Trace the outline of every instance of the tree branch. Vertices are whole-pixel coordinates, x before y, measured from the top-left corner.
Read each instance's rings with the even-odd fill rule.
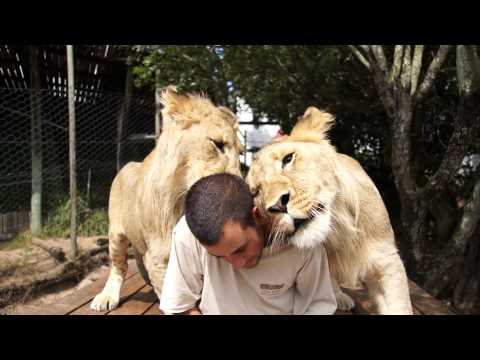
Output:
[[[295,83],[297,86],[301,81],[296,75],[296,74],[288,70],[288,69],[281,61],[276,54],[274,57],[277,63],[286,74],[288,79],[293,83]]]
[[[470,46],[466,46],[466,52],[467,58],[472,68],[473,75],[474,79],[474,85],[476,86],[480,86],[479,81],[480,83],[480,60],[477,51],[476,45],[468,45]]]
[[[381,45],[371,45],[372,52],[379,66],[383,73],[384,73],[386,77],[388,73],[387,66],[387,61],[385,57],[383,49]]]
[[[422,64],[422,60],[424,48],[424,45],[415,45],[414,53],[413,58],[412,64],[411,79],[411,89],[410,93],[413,97],[417,89],[417,86],[420,73]]]
[[[450,138],[446,152],[438,169],[422,190],[422,194],[426,199],[442,192],[453,178],[457,172],[461,165],[462,161],[466,155],[469,147],[478,136],[480,129],[480,109],[477,104],[480,103],[480,88],[476,88],[470,95],[461,97],[460,106],[455,124],[455,128]]]
[[[477,171],[476,181],[471,195],[464,209],[464,211],[459,223],[452,237],[452,241],[445,245],[437,257],[442,260],[437,266],[433,267],[425,284],[426,288],[432,291],[434,295],[438,295],[451,280],[448,275],[452,273],[452,267],[459,266],[459,261],[456,262],[451,259],[455,257],[464,261],[463,256],[468,243],[472,238],[480,220],[480,173]]]
[[[369,70],[371,69],[371,66],[369,62],[361,53],[356,47],[352,45],[348,45],[348,46],[360,62]]]
[[[411,46],[406,44],[404,52],[402,68],[400,78],[402,88],[409,90],[408,89],[408,88],[411,84],[411,78],[412,74],[411,69]]]
[[[419,88],[414,99],[416,103],[420,103],[423,99],[425,95],[429,92],[438,73],[448,54],[451,48],[451,45],[441,45],[436,55],[430,64],[424,79]]]
[[[390,73],[389,82],[393,84],[395,84],[396,81],[400,73],[401,68],[402,64],[402,59],[403,55],[404,47],[403,45],[395,45],[394,56],[394,58],[392,68]]]
[[[396,110],[395,97],[394,99],[393,87],[388,83],[385,75],[379,67],[377,62],[372,62],[372,71],[373,77],[375,84],[376,89],[381,100],[388,115],[389,119],[394,119],[394,115]]]
[[[476,50],[474,46],[464,45],[457,45],[457,70],[458,86],[460,95],[464,96],[468,95],[473,91],[471,90],[480,86],[480,60],[479,60],[475,50]]]

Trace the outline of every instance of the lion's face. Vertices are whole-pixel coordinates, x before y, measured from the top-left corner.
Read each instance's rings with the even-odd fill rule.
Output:
[[[180,95],[171,90],[163,94],[163,102],[165,106],[163,113],[165,135],[173,138],[177,146],[170,149],[174,151],[182,151],[185,163],[179,167],[186,179],[187,187],[189,187],[200,178],[213,174],[226,172],[240,176],[240,153],[244,150],[237,135],[238,123],[234,114],[226,108],[214,106],[210,101],[204,97],[191,95],[187,96]]]
[[[237,136],[237,126],[235,118],[227,119],[225,114],[217,109],[210,116],[206,116],[200,122],[193,125],[190,129],[186,130],[184,136],[190,137],[189,148],[189,161],[188,166],[190,170],[192,178],[200,178],[213,174],[225,172],[241,176],[240,169],[240,154],[243,148]]]
[[[274,242],[281,241],[286,235],[292,244],[299,247],[311,247],[321,241],[325,240],[330,230],[332,215],[331,209],[333,201],[337,193],[337,184],[334,172],[336,151],[323,136],[329,124],[333,119],[329,114],[323,113],[316,109],[310,108],[294,129],[291,136],[283,138],[279,141],[267,146],[257,153],[251,166],[247,179],[249,185],[254,196],[254,201],[265,218]]]

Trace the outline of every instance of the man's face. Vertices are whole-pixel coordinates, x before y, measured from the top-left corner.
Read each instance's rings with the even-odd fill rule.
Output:
[[[257,226],[248,226],[244,228],[237,222],[229,221],[224,225],[221,237],[217,244],[209,246],[204,246],[209,254],[219,257],[232,264],[235,270],[252,268],[257,265],[260,259],[264,245],[264,240]]]

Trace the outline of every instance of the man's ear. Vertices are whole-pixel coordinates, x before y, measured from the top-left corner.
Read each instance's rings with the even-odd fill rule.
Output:
[[[314,107],[309,107],[301,118],[299,118],[290,135],[290,138],[294,138],[297,140],[319,141],[327,139],[326,132],[333,126],[335,119],[333,115],[327,112],[318,109]]]
[[[255,220],[257,220],[257,221],[262,219],[261,213],[258,207],[256,206],[255,205],[252,209],[252,214]]]

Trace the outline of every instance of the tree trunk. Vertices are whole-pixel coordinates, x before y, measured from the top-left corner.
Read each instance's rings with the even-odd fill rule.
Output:
[[[391,159],[395,184],[398,192],[401,206],[401,215],[402,231],[401,242],[399,246],[401,254],[410,275],[412,278],[416,274],[417,264],[422,260],[422,254],[420,250],[420,230],[426,215],[425,210],[421,205],[415,181],[410,163],[411,157],[411,127],[413,115],[413,109],[410,95],[404,90],[398,90],[396,94],[397,109],[391,123],[392,152]]]
[[[453,300],[454,307],[464,313],[480,313],[480,229],[480,225],[477,218],[477,224],[475,232],[470,238],[467,248],[467,253],[464,260],[462,269],[460,272],[459,281],[454,291]],[[477,212],[480,213],[480,207],[477,203]]]

